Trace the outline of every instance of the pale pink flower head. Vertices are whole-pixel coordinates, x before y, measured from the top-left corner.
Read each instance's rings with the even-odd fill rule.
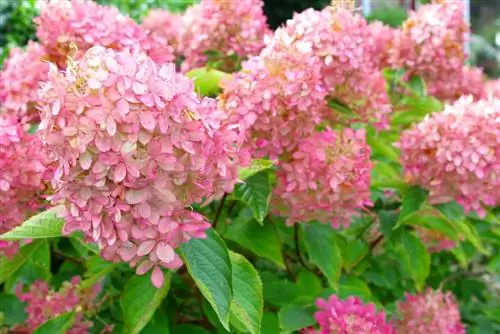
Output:
[[[76,316],[75,321],[72,326],[68,331],[69,334],[79,334],[88,333],[93,325],[92,322],[84,319],[84,313],[91,311],[96,307],[96,299],[101,290],[100,284],[97,284],[90,288],[85,289],[79,288],[80,280],[79,276],[75,276],[69,281],[64,282],[58,292],[51,289],[46,282],[39,280],[36,281],[30,286],[28,291],[24,291],[22,284],[16,287],[16,294],[20,301],[26,303],[25,310],[28,316],[26,322],[18,327],[23,330],[33,331],[42,324],[55,317],[64,313],[71,312],[76,312]]]
[[[495,98],[500,99],[500,79],[495,79],[497,80],[487,80],[485,84],[485,94],[488,96],[492,96]]]
[[[174,48],[175,53],[180,54],[179,46],[180,40],[184,27],[184,22],[181,15],[162,9],[152,9],[147,16],[143,18],[141,25],[148,31],[148,34],[157,35],[166,40],[166,42]]]
[[[103,256],[110,260],[123,260],[136,267],[140,275],[153,269],[153,281],[158,287],[163,281],[162,267],[173,269],[183,265],[174,248],[193,237],[200,238],[209,226],[204,217],[187,209],[191,204],[222,197],[225,192],[231,192],[238,178],[239,152],[237,141],[237,126],[228,123],[226,114],[216,108],[216,101],[209,99],[199,99],[189,78],[175,72],[174,63],[158,65],[142,52],[117,51],[100,47],[92,47],[80,61],[71,61],[66,72],[61,74],[53,68],[48,82],[42,89],[43,120],[40,126],[46,147],[57,166],[53,182],[56,192],[52,201],[64,203],[66,220],[65,231],[81,230],[101,247]]]
[[[434,291],[429,287],[425,292],[415,295],[405,294],[405,300],[398,303],[397,308],[398,316],[395,320],[396,333],[401,334],[413,333],[416,334],[426,334],[430,333],[441,334],[466,334],[465,327],[462,323],[460,317],[459,309],[454,297],[450,292]]]
[[[23,122],[35,121],[39,120],[39,114],[36,108],[38,97],[38,91],[40,83],[48,78],[49,64],[43,60],[46,56],[43,46],[35,42],[30,41],[24,50],[16,47],[10,50],[9,56],[3,64],[3,68],[0,72],[0,104],[3,109],[2,113],[8,113],[13,115]]]
[[[434,253],[455,248],[456,246],[456,242],[438,231],[423,227],[419,226],[414,226],[415,232],[425,245],[430,253]]]
[[[500,183],[498,172],[500,168],[500,100],[491,98],[473,102],[472,96],[467,96],[460,99],[453,104],[446,106],[444,111],[428,115],[422,122],[403,132],[397,145],[401,150],[401,162],[404,168],[405,176],[410,183],[419,185],[429,190],[431,203],[444,202],[454,199],[468,211],[474,211],[482,217],[486,214],[485,208],[489,206],[494,207],[500,203],[500,194],[498,190]]]
[[[181,53],[186,57],[182,67],[186,70],[202,66],[207,62],[206,51],[218,51],[224,56],[235,54],[241,57],[246,57],[257,55],[264,46],[264,38],[271,33],[266,21],[263,11],[263,0],[242,0],[238,1],[220,0],[202,0],[199,4],[189,7],[183,15],[184,27],[181,39],[180,48]]]
[[[316,304],[319,310],[315,314],[315,318],[319,326],[318,334],[349,334],[353,333],[360,334],[395,334],[395,331],[391,323],[387,321],[384,311],[377,312],[375,305],[371,303],[365,304],[357,297],[351,296],[344,300],[339,299],[337,296],[333,295],[326,299],[317,299]]]
[[[452,72],[443,72],[437,76],[435,80],[430,81],[427,86],[428,94],[445,101],[453,102],[465,95],[472,95],[476,99],[481,99],[487,95],[486,91],[487,89],[484,84],[485,78],[483,72],[480,68],[471,67],[466,65],[456,71]]]
[[[43,207],[44,202],[41,196],[46,187],[44,182],[49,178],[48,170],[45,166],[41,142],[37,135],[31,135],[26,132],[18,119],[12,115],[7,114],[0,117],[0,235],[21,224],[30,216]],[[0,241],[0,254],[4,254],[10,257],[18,251],[18,242]]]
[[[329,130],[315,134],[299,143],[297,150],[288,157],[282,157],[277,175],[277,184],[272,197],[272,208],[276,214],[287,216],[287,224],[317,220],[323,223],[329,223],[337,229],[340,225],[347,227],[358,209],[371,204],[369,187],[371,166],[370,159],[370,149],[365,140],[365,134],[363,130],[346,129],[342,132],[336,132]]]
[[[373,56],[376,57],[376,62],[377,66],[381,68],[390,66],[389,57],[390,59],[390,51],[392,47],[393,41],[397,30],[378,21],[369,24],[368,29],[371,34],[371,39],[366,42],[373,46]]]
[[[89,0],[45,0],[41,2],[40,16],[34,19],[37,26],[37,37],[46,48],[52,60],[63,68],[66,61],[67,55],[71,54],[70,46],[75,45],[79,52],[75,57],[83,55],[88,48],[98,45],[119,50],[138,46],[156,61],[161,63],[173,60],[173,49],[168,44],[165,39],[158,36],[148,36],[147,31],[130,18],[121,14],[116,7],[103,6]]]

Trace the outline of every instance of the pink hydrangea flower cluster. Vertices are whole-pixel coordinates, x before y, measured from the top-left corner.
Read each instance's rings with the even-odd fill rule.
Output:
[[[369,24],[368,28],[372,36],[368,43],[373,46],[374,49],[373,56],[376,63],[379,68],[390,67],[390,51],[392,47],[393,40],[397,34],[397,30],[378,21]]]
[[[328,130],[316,134],[300,143],[297,150],[293,153],[289,160],[280,162],[280,169],[277,173],[277,183],[272,200],[272,207],[275,213],[287,216],[287,223],[306,222],[313,220],[317,220],[324,223],[331,223],[336,229],[341,224],[347,228],[356,210],[371,204],[369,187],[371,166],[370,157],[370,147],[366,144],[364,130],[345,129],[342,133]]]
[[[341,113],[329,107],[326,99],[335,99],[348,106],[359,116],[354,121],[372,121],[382,123],[390,109],[390,105],[383,80],[373,56],[374,47],[366,41],[374,39],[367,28],[368,24],[361,16],[341,8],[335,9],[329,7],[320,12],[310,9],[298,14],[283,27],[277,30],[274,36],[260,55],[244,63],[242,71],[238,72],[229,80],[223,83],[224,91],[221,97],[221,104],[243,127],[248,129],[248,144],[257,156],[268,156],[274,158],[285,152],[292,152],[301,140],[316,132],[317,126],[323,123],[349,121]]]
[[[500,99],[500,79],[495,79],[497,80],[490,80],[486,81],[485,86],[485,92],[486,96],[491,96],[495,98]]]
[[[115,51],[101,47],[90,48],[80,62],[70,62],[65,75],[54,70],[42,91],[44,116],[40,126],[46,146],[56,161],[57,167],[53,181],[56,192],[53,202],[64,202],[66,220],[65,231],[83,230],[89,238],[99,244],[106,259],[122,260],[137,268],[137,274],[144,274],[154,267],[152,280],[156,286],[162,285],[163,275],[160,267],[177,268],[183,264],[174,249],[191,238],[204,237],[204,230],[210,226],[202,216],[186,208],[193,203],[220,197],[226,192],[231,192],[237,179],[237,167],[242,164],[236,144],[237,136],[235,127],[227,122],[226,114],[216,109],[216,101],[209,99],[200,100],[189,78],[175,72],[174,64],[158,65],[142,52]]]
[[[478,68],[466,66],[463,66],[461,69],[446,78],[428,82],[427,88],[429,95],[435,96],[442,100],[453,102],[465,95],[471,95],[476,99],[482,99],[486,94],[484,82],[485,78],[482,70]]]
[[[500,166],[500,100],[491,98],[474,102],[470,96],[462,98],[453,104],[446,106],[444,111],[427,116],[422,122],[403,132],[398,145],[401,149],[401,161],[406,176],[409,182],[420,185],[430,191],[430,199],[435,202],[444,201],[455,199],[468,211],[475,211],[481,216],[486,215],[485,206],[497,206],[500,202],[500,195],[498,191],[500,184],[499,174]]]
[[[419,226],[414,226],[415,232],[425,245],[430,253],[434,253],[455,248],[456,246],[456,242],[438,231],[426,228]]]
[[[429,288],[423,293],[415,295],[405,294],[405,300],[398,303],[397,308],[399,314],[399,318],[395,320],[396,333],[401,334],[411,333],[418,334],[427,334],[431,333],[440,334],[466,334],[465,328],[461,321],[458,307],[452,294],[448,292],[444,293],[441,291],[434,291]]]
[[[148,31],[148,34],[155,35],[159,35],[159,37],[165,39],[168,44],[173,47],[175,53],[180,54],[179,44],[184,28],[184,21],[181,15],[169,12],[169,11],[161,9],[152,9],[142,21],[141,25]]]
[[[319,311],[315,313],[315,317],[320,329],[315,333],[320,334],[349,334],[353,333],[360,334],[395,334],[395,330],[390,322],[386,321],[386,317],[383,311],[377,312],[375,305],[371,303],[365,304],[357,297],[351,296],[344,300],[339,299],[336,295],[332,295],[327,300],[319,298],[316,302]],[[309,329],[305,333],[314,333]]]
[[[40,16],[34,19],[37,26],[37,37],[46,48],[51,60],[63,67],[70,52],[71,43],[75,45],[82,55],[86,50],[95,45],[99,45],[118,50],[139,46],[142,50],[146,51],[151,58],[160,63],[168,62],[173,60],[173,49],[161,35],[148,35],[146,30],[130,18],[121,14],[116,7],[102,6],[90,0],[46,0],[41,2]]]
[[[183,65],[183,71],[205,65],[207,58],[204,52],[217,50],[224,55],[236,54],[241,57],[246,57],[258,54],[264,46],[264,40],[271,32],[266,22],[266,18],[263,12],[263,0],[241,0],[237,1],[217,0],[202,0],[199,4],[189,7],[182,17],[184,26],[180,46],[181,51],[185,58]]]
[[[49,171],[44,165],[44,157],[42,153],[42,145],[40,139],[35,135],[31,135],[24,131],[21,123],[12,115],[2,115],[0,121],[0,234],[7,232],[20,224],[44,205],[40,195],[45,189],[45,182],[49,177]],[[16,253],[19,247],[18,242],[0,241],[0,253],[11,257]]]
[[[48,63],[43,60],[45,56],[45,50],[40,44],[30,41],[24,50],[17,48],[11,48],[9,56],[6,60],[0,73],[0,104],[3,109],[2,113],[8,113],[14,115],[23,122],[35,121],[39,120],[39,114],[36,108],[38,97],[39,84],[47,79],[49,67]]]
[[[16,290],[16,294],[19,299],[27,304],[25,310],[28,316],[25,324],[18,326],[18,329],[26,330],[30,333],[42,324],[51,319],[61,314],[74,311],[76,312],[76,317],[71,329],[68,330],[67,334],[82,334],[89,333],[93,323],[83,318],[85,312],[91,312],[95,307],[95,301],[102,288],[97,284],[89,289],[82,289],[78,286],[80,283],[80,278],[76,276],[70,282],[65,282],[57,292],[49,288],[47,283],[39,280],[34,282],[30,287],[28,291],[23,291],[22,285],[17,286]]]

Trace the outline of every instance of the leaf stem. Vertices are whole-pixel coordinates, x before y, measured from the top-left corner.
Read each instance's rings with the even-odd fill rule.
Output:
[[[302,267],[310,271],[312,271],[314,272],[312,268],[309,267],[303,258],[300,250],[299,233],[299,226],[297,222],[294,226],[294,234],[295,248],[298,260]]]
[[[220,201],[213,224],[213,229],[215,229],[217,225],[219,219],[221,215],[223,207],[224,207],[225,201],[227,197],[227,195],[229,194],[225,193],[224,194]]]

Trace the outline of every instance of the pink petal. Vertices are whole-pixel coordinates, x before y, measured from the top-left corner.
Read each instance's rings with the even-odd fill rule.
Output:
[[[113,178],[114,176],[114,182],[119,183],[117,182],[121,182],[125,179],[126,175],[126,168],[124,164],[123,163],[119,163],[115,168]]]
[[[165,242],[162,242],[157,245],[156,250],[156,254],[161,261],[168,263],[174,260],[175,255],[175,251],[174,250],[170,245]]]
[[[145,189],[134,190],[132,189],[127,191],[125,195],[126,202],[129,204],[138,204],[145,201],[148,197],[149,194],[147,188],[143,188]]]
[[[153,285],[157,288],[161,288],[164,282],[164,275],[160,267],[156,266],[153,271],[151,278]]]
[[[152,131],[154,130],[156,125],[156,121],[152,114],[149,112],[141,112],[140,115],[140,122],[143,127],[147,130]]]
[[[152,251],[156,244],[156,241],[154,240],[149,240],[142,242],[139,246],[137,250],[137,255],[139,256],[143,256],[148,254]]]
[[[152,262],[148,260],[146,260],[139,265],[136,270],[137,275],[143,275],[147,272],[154,266],[154,262]]]

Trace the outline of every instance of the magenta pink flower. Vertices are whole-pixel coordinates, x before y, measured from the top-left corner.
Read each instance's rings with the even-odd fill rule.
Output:
[[[401,162],[404,168],[405,176],[411,183],[420,185],[430,191],[430,200],[435,203],[444,202],[455,199],[468,211],[475,211],[482,217],[486,214],[485,207],[498,205],[500,200],[498,171],[500,167],[500,100],[491,98],[474,102],[470,96],[462,98],[453,104],[446,106],[443,112],[435,113],[425,118],[422,122],[403,132],[400,141],[397,145],[401,148]]]
[[[287,224],[317,220],[324,223],[331,223],[333,227],[338,228],[340,224],[347,227],[358,209],[371,204],[369,187],[371,166],[370,159],[370,149],[365,141],[365,134],[363,130],[356,131],[347,128],[341,133],[328,130],[314,135],[304,140],[298,145],[298,149],[289,158],[280,162],[280,168],[277,173],[277,183],[272,200],[272,208],[276,214],[287,216]]]
[[[34,20],[37,26],[37,37],[46,48],[52,60],[64,68],[67,56],[70,52],[70,43],[74,44],[79,52],[75,57],[83,55],[87,49],[95,45],[121,50],[138,46],[157,62],[162,63],[173,60],[173,48],[168,45],[166,39],[156,35],[148,36],[147,31],[130,18],[121,14],[116,7],[98,5],[94,2],[89,0],[45,0],[41,2],[40,16]]]
[[[50,176],[49,171],[44,165],[44,156],[42,152],[42,145],[37,135],[31,135],[25,132],[19,120],[12,115],[2,115],[0,121],[0,235],[25,222],[23,221],[43,207],[43,200],[40,195],[45,189],[45,182]],[[0,241],[0,252],[10,257],[18,251],[18,242]]]
[[[42,59],[46,56],[44,48],[40,44],[30,41],[25,50],[18,48],[11,48],[9,56],[6,60],[0,73],[0,103],[3,109],[2,113],[9,113],[20,119],[22,122],[39,121],[39,114],[36,107],[40,82],[45,81],[48,76],[49,64]]]
[[[25,310],[28,316],[24,325],[18,325],[19,329],[28,330],[30,333],[42,324],[55,317],[61,314],[74,311],[76,312],[76,318],[72,328],[67,332],[70,334],[82,334],[89,333],[93,323],[83,318],[84,313],[91,312],[96,308],[95,300],[101,289],[99,283],[88,289],[82,289],[78,286],[80,282],[80,278],[76,276],[69,282],[64,282],[61,288],[57,291],[51,290],[46,282],[40,280],[36,281],[29,287],[29,291],[25,292],[20,284],[16,289],[16,294],[19,299],[27,304]]]
[[[454,297],[450,292],[444,293],[441,291],[434,291],[429,288],[425,292],[415,295],[405,294],[405,300],[398,303],[397,308],[400,317],[394,320],[397,334],[405,334],[409,333],[422,334],[434,333],[437,334],[466,334],[465,328],[461,321],[459,310]]]
[[[357,297],[350,296],[346,300],[342,300],[333,294],[327,300],[323,299],[319,299],[315,302],[319,310],[315,314],[316,320],[320,328],[317,334],[349,334],[353,333],[360,334],[396,334],[392,324],[386,321],[385,313],[383,311],[377,312],[375,305],[371,303],[365,304]],[[313,333],[310,328],[305,333]]]
[[[190,79],[176,72],[173,64],[158,65],[143,53],[119,52],[101,47],[90,48],[80,62],[70,62],[65,74],[59,73],[53,68],[48,82],[42,89],[43,120],[40,126],[45,144],[57,166],[53,182],[56,192],[53,201],[64,203],[66,220],[65,231],[83,230],[89,239],[98,243],[106,259],[127,261],[132,266],[137,266],[138,275],[153,269],[153,283],[159,287],[164,279],[160,267],[174,269],[182,265],[181,259],[175,252],[176,247],[192,238],[201,238],[209,226],[204,217],[187,209],[193,203],[219,198],[226,192],[231,192],[237,180],[237,168],[240,163],[237,141],[237,126],[228,123],[226,114],[216,109],[215,100],[198,98]]]
[[[238,1],[216,0],[202,0],[199,4],[189,7],[182,17],[184,28],[181,38],[180,51],[186,57],[182,67],[186,70],[202,66],[206,63],[207,58],[205,54],[206,51],[218,51],[224,55],[236,54],[241,57],[246,57],[258,54],[264,46],[264,38],[271,33],[266,21],[263,11],[263,0],[242,0]]]

